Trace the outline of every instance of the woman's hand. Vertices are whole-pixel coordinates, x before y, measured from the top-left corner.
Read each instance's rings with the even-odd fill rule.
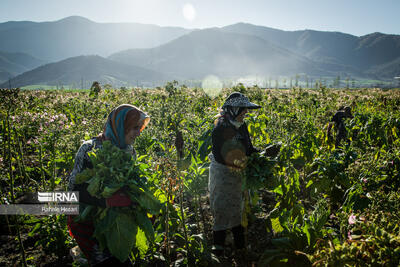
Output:
[[[247,157],[242,158],[244,159],[235,159],[234,161],[234,165],[240,169],[242,169],[246,168],[247,164]]]
[[[237,169],[241,170],[246,167],[247,163],[247,157],[244,148],[238,147],[240,148],[232,149],[223,154],[225,155],[224,159],[227,165],[233,168],[237,168]]]

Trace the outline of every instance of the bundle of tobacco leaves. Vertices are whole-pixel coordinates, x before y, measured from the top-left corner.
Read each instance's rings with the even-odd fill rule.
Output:
[[[127,260],[132,250],[136,250],[140,254],[144,254],[148,247],[148,242],[154,241],[154,231],[148,215],[154,215],[159,214],[162,207],[160,201],[150,192],[151,184],[147,180],[145,176],[145,172],[142,168],[143,164],[136,162],[131,155],[115,146],[109,141],[104,141],[101,149],[88,153],[94,168],[85,170],[76,176],[76,184],[88,183],[87,190],[91,196],[99,198],[106,198],[110,197],[119,190],[128,195],[134,204],[128,207],[115,207],[105,208],[88,205],[84,209],[76,219],[78,221],[82,221],[89,220],[93,221],[95,228],[94,236],[98,241],[101,249],[108,248],[109,251],[122,262]]]
[[[243,183],[243,189],[250,189],[255,190],[263,188],[272,189],[276,187],[278,182],[274,175],[273,171],[274,167],[277,162],[275,158],[278,154],[280,149],[281,144],[275,144],[267,147],[263,152],[259,153],[254,153],[247,158],[247,162],[244,177],[245,175],[245,179]]]

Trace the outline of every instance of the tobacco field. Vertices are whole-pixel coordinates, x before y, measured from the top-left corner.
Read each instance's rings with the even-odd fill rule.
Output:
[[[250,161],[248,175],[254,174],[256,181],[246,177],[246,236],[249,249],[259,257],[248,266],[399,266],[400,259],[400,89],[328,89],[323,87],[316,89],[264,89],[240,85],[224,89],[215,97],[210,97],[199,88],[188,88],[175,82],[169,82],[162,88],[150,89],[128,88],[93,90],[32,90],[0,89],[0,205],[19,203],[27,192],[67,191],[69,173],[73,168],[75,154],[83,141],[98,135],[102,130],[108,113],[116,106],[125,103],[137,106],[151,116],[150,123],[133,144],[138,154],[135,164],[136,171],[150,183],[149,192],[161,205],[147,208],[154,212],[152,225],[145,224],[145,233],[138,231],[129,257],[136,266],[218,266],[216,257],[211,253],[212,239],[212,223],[207,194],[209,155],[211,148],[211,133],[215,117],[227,96],[234,91],[241,92],[263,108],[250,112],[245,120],[254,146],[262,150],[273,144],[281,144],[277,156]],[[66,216],[0,215],[0,266],[85,266],[84,261],[73,260],[69,250],[77,245],[69,235]],[[348,142],[342,141],[341,146],[335,147],[335,128],[331,139],[326,134],[329,121],[341,106],[350,106],[354,117],[345,120]],[[229,247],[233,247],[232,238],[228,237],[226,266],[239,266],[230,255]]]

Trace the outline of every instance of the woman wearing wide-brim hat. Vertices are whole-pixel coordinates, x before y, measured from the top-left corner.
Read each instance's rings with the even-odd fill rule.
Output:
[[[246,124],[243,120],[249,109],[257,109],[261,107],[253,103],[244,95],[238,92],[234,92],[228,97],[223,105],[220,113],[214,123],[214,128],[212,134],[212,152],[209,156],[211,162],[210,166],[209,179],[210,206],[214,221],[213,228],[213,236],[214,242],[213,251],[218,256],[223,255],[226,232],[228,229],[232,231],[234,238],[235,250],[241,250],[245,249],[244,227],[241,225],[242,217],[242,180],[241,171],[245,169],[246,158],[258,150],[253,147]]]

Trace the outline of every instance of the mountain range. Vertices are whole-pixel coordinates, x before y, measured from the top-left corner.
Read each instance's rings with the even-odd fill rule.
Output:
[[[73,16],[52,22],[11,22],[0,23],[0,51],[11,52],[23,52],[43,60],[50,62],[58,61],[70,57],[85,55],[97,54],[101,56],[107,56],[115,52],[126,49],[137,48],[146,48],[156,46],[165,43],[191,31],[183,28],[173,27],[162,27],[154,25],[141,24],[137,23],[97,23],[82,17]]]
[[[25,21],[0,23],[0,81],[4,82],[1,86],[8,86],[8,78],[13,77],[10,81],[13,86],[22,86],[32,84],[80,84],[82,80],[96,80],[118,85],[154,84],[168,79],[185,80],[199,80],[210,74],[215,75],[223,79],[235,79],[248,75],[256,75],[262,77],[292,76],[299,74],[315,77],[334,77],[339,76],[360,79],[373,79],[388,80],[400,75],[400,35],[373,33],[360,37],[338,32],[326,32],[310,30],[286,31],[244,23],[239,23],[219,28],[211,28],[200,30],[131,23],[97,23],[81,17],[74,16],[52,22],[33,22]]]
[[[37,67],[46,63],[45,61],[39,59],[32,56],[28,54],[19,52],[14,53],[0,52],[0,71],[7,79]]]
[[[13,87],[21,87],[31,85],[44,85],[42,84],[57,86],[69,85],[75,88],[80,88],[84,82],[85,88],[89,88],[93,81],[97,81],[103,84],[111,84],[118,87],[123,86],[135,85],[140,81],[153,81],[153,83],[164,83],[169,79],[166,75],[155,71],[146,69],[141,67],[128,65],[110,60],[99,56],[91,55],[93,56],[81,56],[73,57],[54,63],[50,63],[39,67],[25,73],[17,76],[2,85],[2,87],[7,87],[10,82]]]
[[[389,63],[394,62],[400,58],[400,35],[391,35],[379,33],[373,33],[359,37],[348,34],[337,32],[324,32],[311,30],[295,31],[291,32],[278,30],[271,28],[242,23],[228,26],[223,28],[224,31],[247,34],[257,36],[296,53],[305,56],[310,59],[325,64],[336,64],[344,66],[348,66],[361,71],[367,71],[376,66],[378,67]],[[389,75],[387,78],[393,77]]]
[[[200,79],[207,75],[212,74],[220,77],[229,78],[233,78],[248,75],[289,75],[295,73],[309,73],[312,75],[323,75],[325,72],[307,58],[275,45],[257,36],[226,32],[220,29],[207,29],[203,30],[198,30],[182,36],[166,44],[154,48],[146,49],[133,49],[119,52],[110,56],[110,59],[128,64],[136,64],[149,69],[153,69],[167,74],[178,79]]]

